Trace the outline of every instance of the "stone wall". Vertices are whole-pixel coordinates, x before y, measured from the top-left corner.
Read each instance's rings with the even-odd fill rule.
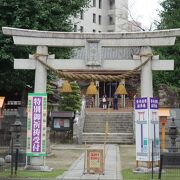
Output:
[[[165,107],[178,108],[180,107],[180,103],[179,96],[178,92],[176,92],[171,88],[167,85],[165,84],[160,84],[158,91],[160,101],[159,102],[159,106],[161,107]]]

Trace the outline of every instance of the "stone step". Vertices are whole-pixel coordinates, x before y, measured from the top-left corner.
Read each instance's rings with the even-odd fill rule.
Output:
[[[106,121],[110,123],[127,123],[132,122],[132,118],[130,119],[120,120],[122,119],[115,120],[111,119],[107,120],[98,118],[100,119],[89,120],[87,117],[86,119],[86,123],[105,123]]]
[[[114,122],[108,121],[109,126],[119,126],[133,124],[133,122],[132,121],[128,122]],[[87,122],[86,120],[85,124],[86,122],[86,125],[92,126],[101,125],[102,125],[102,126],[106,124],[105,120],[104,122]]]
[[[129,123],[130,124],[113,124],[115,125],[111,124],[108,124],[108,127],[111,128],[115,127],[116,128],[121,128],[122,129],[126,128],[130,127],[128,128],[132,127],[133,124]],[[84,128],[98,128],[96,127],[101,128],[105,128],[106,126],[105,122],[104,124],[85,124]]]
[[[104,113],[86,113],[87,115],[100,116],[106,116],[106,117],[110,116],[115,117],[119,117],[119,116],[123,117],[127,116],[128,117],[132,116],[133,113],[119,113],[115,114],[111,113],[108,114]]]
[[[112,113],[102,112],[94,112],[89,112],[91,113],[86,113],[86,115],[83,132],[83,137],[82,137],[84,142],[95,143],[103,143],[105,134],[104,135],[106,123],[108,120],[108,143],[122,143],[127,144],[131,143],[131,145],[134,141],[133,134],[133,113],[131,112],[125,112],[127,113],[121,112]]]
[[[132,132],[132,128],[126,128],[122,129],[118,128],[113,127],[115,128],[108,128],[109,130],[109,132],[120,133],[128,132]],[[97,128],[84,128],[84,132],[91,132],[104,133],[105,132],[105,128],[95,127]]]
[[[107,118],[103,116],[97,116],[99,117],[91,115],[91,118],[90,116],[86,116],[87,123],[88,122],[102,122],[106,121],[113,122],[123,122],[132,121],[132,116],[130,117],[125,117],[121,118],[123,117],[116,118],[112,118],[111,116]]]
[[[110,115],[112,116],[108,115],[110,116],[102,115],[96,115],[90,114],[92,115],[87,115],[87,118],[88,116],[91,120],[93,116],[94,117],[98,117],[96,118],[101,117],[107,118],[106,119],[111,117],[113,119],[117,119],[121,118],[122,119],[131,118],[132,116],[133,115],[120,116],[122,115],[116,116],[114,116]]]
[[[105,111],[97,112],[94,111],[93,113],[92,111],[90,112],[86,111],[87,116],[89,114],[102,115],[125,115],[132,114],[132,111],[126,112],[109,112]]]
[[[114,125],[108,124],[108,127],[111,128],[121,128],[119,129],[130,128],[130,130],[133,124],[120,125],[118,124]],[[84,128],[98,128],[96,127],[101,128],[105,128],[106,126],[106,124],[100,124],[92,125],[94,124],[90,125],[91,124],[87,125],[89,124],[85,124]]]
[[[115,129],[107,131],[110,133],[130,133],[133,131],[131,130],[123,130],[125,131],[119,130],[113,130]],[[98,133],[96,132],[100,133],[104,133],[106,131],[104,130],[98,130],[100,131],[92,130],[87,130],[83,132],[88,133]]]
[[[127,144],[133,144],[134,142],[133,133],[108,133],[107,142],[110,143],[117,143],[122,144],[120,143]],[[83,133],[83,142],[90,143],[104,143],[105,137],[105,133]]]
[[[115,123],[110,121],[109,123],[108,121],[108,124],[109,130],[114,131],[112,130],[118,131],[116,130],[120,131],[131,130],[132,132],[133,124],[132,120],[131,122],[121,122]],[[88,130],[93,130],[94,133],[97,129],[97,132],[103,132],[105,128],[106,124],[106,122],[96,122],[98,123],[92,122],[85,122],[84,129],[85,133],[86,132],[88,131],[89,132]],[[99,130],[101,131],[98,131]]]

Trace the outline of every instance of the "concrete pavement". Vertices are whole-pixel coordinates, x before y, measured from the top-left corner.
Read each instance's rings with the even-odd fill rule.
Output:
[[[84,167],[84,159],[85,153],[82,154],[71,166],[68,171],[64,172],[64,174],[62,175],[57,177],[57,179],[113,179],[121,180],[122,178],[121,171],[120,156],[119,149],[118,145],[110,144],[106,144],[105,147],[105,166],[104,175],[100,174],[93,174],[83,173],[85,172]],[[95,144],[90,147],[90,149],[103,149],[105,145],[101,144]]]

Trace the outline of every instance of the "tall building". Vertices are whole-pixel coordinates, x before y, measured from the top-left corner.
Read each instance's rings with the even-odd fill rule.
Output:
[[[134,20],[128,22],[128,30],[129,32],[133,32],[142,31],[143,29],[140,22],[136,21],[132,21]]]
[[[84,10],[73,19],[74,32],[93,32],[97,33],[104,32],[120,32],[135,31],[139,31],[139,28],[138,28],[128,20],[128,0],[91,0],[89,8]],[[102,48],[101,55],[101,59],[109,59],[113,60],[122,59],[131,59],[133,54],[138,54],[139,49],[130,47],[123,47],[119,48],[115,47],[108,48]],[[114,94],[119,82],[102,82],[96,81],[96,85],[98,86],[98,94],[95,98],[96,106],[100,106],[103,95],[105,95],[112,100]],[[73,58],[76,59],[86,59],[87,54],[86,50],[83,46],[82,48],[74,49]],[[114,74],[112,75],[122,73],[118,71],[116,72],[109,70],[103,72],[98,69],[94,69],[94,73],[98,74],[99,73],[106,75],[107,74]],[[129,91],[129,89],[132,89],[124,79],[120,82],[131,88],[128,89],[129,98],[133,98],[134,94]],[[88,86],[89,82],[78,82],[82,91],[82,89],[86,90],[87,86]],[[125,99],[125,96],[123,94],[122,99]],[[125,104],[125,100],[123,100],[123,104]],[[85,94],[85,90],[84,92],[81,94]],[[96,49],[96,45],[94,48]]]
[[[77,32],[119,32],[128,31],[128,0],[91,0],[89,9],[84,9],[81,13],[76,16],[78,17],[74,17],[73,20],[74,31]]]

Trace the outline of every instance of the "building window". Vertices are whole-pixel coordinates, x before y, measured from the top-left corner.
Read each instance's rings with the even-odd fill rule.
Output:
[[[116,0],[109,0],[109,7],[110,9],[114,9],[115,1]]]
[[[99,9],[102,9],[102,0],[99,0]]]
[[[96,32],[95,28],[94,30],[93,28],[93,32]]]
[[[96,14],[93,14],[93,23],[96,23]]]
[[[82,26],[80,26],[80,32],[83,32],[84,31],[84,27]]]
[[[114,25],[114,21],[113,16],[109,16],[109,25]]]
[[[102,17],[103,16],[99,15],[99,25],[103,24],[102,23]]]
[[[77,25],[74,25],[74,32],[77,32]]]
[[[80,13],[80,19],[82,19],[83,21],[84,17],[84,12],[82,10]]]
[[[93,7],[96,7],[96,0],[93,0]]]

